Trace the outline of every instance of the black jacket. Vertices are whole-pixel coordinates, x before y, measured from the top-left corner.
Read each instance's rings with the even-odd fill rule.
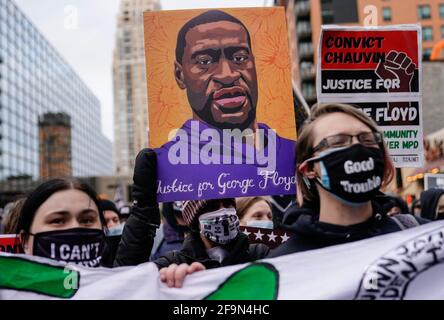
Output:
[[[156,230],[159,226],[160,222],[160,214],[158,206],[147,207],[141,208],[133,205],[128,220],[126,221],[114,262],[114,267],[123,266],[130,266],[148,262],[151,252],[153,246],[154,238],[156,234]]]
[[[383,212],[383,207],[379,204],[383,203],[383,199],[378,199],[378,202],[372,202],[373,212],[373,216],[366,221],[358,224],[347,226],[336,225],[320,222],[319,219],[318,211],[310,211],[309,205],[300,210],[296,207],[291,207],[292,212],[287,215],[287,220],[292,224],[281,226],[293,233],[289,240],[275,249],[271,251],[267,258],[270,258],[292,253],[316,249],[351,242],[368,238],[401,230],[400,226]],[[415,218],[420,225],[428,222],[428,220],[419,218]]]
[[[422,192],[420,197],[421,205],[421,217],[427,219],[432,220],[436,220],[437,218],[436,210],[439,199],[444,192],[444,189],[433,188]]]
[[[180,264],[185,263],[190,264],[194,262],[200,262],[208,269],[244,263],[251,262],[265,257],[269,252],[269,248],[263,244],[250,244],[246,235],[240,232],[238,236],[225,247],[230,253],[220,264],[219,261],[210,259],[208,255],[201,239],[199,233],[190,233],[185,239],[182,250],[169,252],[164,256],[152,262],[156,263],[159,269],[166,267],[172,264]]]

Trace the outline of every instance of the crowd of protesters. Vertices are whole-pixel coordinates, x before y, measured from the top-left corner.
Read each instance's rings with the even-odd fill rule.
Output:
[[[397,195],[382,192],[393,178],[394,168],[381,134],[374,121],[352,106],[340,104],[329,104],[315,107],[299,134],[296,155],[297,194],[289,197],[258,197],[197,200],[159,204],[156,200],[156,180],[157,158],[153,150],[143,149],[135,160],[132,191],[134,201],[129,210],[129,217],[124,222],[121,213],[112,201],[101,199],[90,186],[78,179],[55,179],[44,182],[27,195],[9,204],[3,209],[1,223],[2,233],[19,235],[24,253],[94,267],[115,267],[136,265],[151,261],[160,269],[160,279],[170,287],[181,287],[186,275],[202,270],[243,263],[360,240],[401,230],[444,218],[444,189],[432,189],[424,191],[419,199],[412,203],[411,208]],[[272,250],[263,243],[251,243],[247,235],[240,231],[241,226],[267,229],[280,228],[290,231],[292,235],[289,240]],[[351,181],[362,184],[375,177],[378,182],[358,192],[344,193],[337,184],[344,174],[344,162],[349,161],[359,163],[370,158],[374,165],[353,174]]]

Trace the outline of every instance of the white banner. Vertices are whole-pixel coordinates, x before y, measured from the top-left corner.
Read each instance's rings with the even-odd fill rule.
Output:
[[[154,263],[147,263],[134,267],[125,267],[112,269],[100,268],[95,269],[63,264],[46,259],[22,255],[0,254],[0,299],[166,299],[170,300],[183,299],[234,299],[382,299],[444,299],[444,228],[444,221],[439,221],[411,229],[366,240],[259,261],[255,263],[233,266],[199,272],[188,277],[181,289],[169,288],[159,280],[159,274]]]

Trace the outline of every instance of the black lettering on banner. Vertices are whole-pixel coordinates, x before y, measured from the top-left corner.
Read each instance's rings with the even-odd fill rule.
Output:
[[[398,247],[392,249],[371,263],[363,275],[354,299],[372,300],[379,299],[401,300],[404,299],[409,287],[421,273],[426,273],[431,267],[444,263],[444,233],[440,227],[406,241]]]
[[[371,118],[376,121],[379,126],[394,126],[419,125],[419,120],[420,116],[419,111],[419,102],[399,102],[393,103],[381,102],[376,103],[353,103],[354,106],[358,108],[364,113]]]
[[[321,86],[321,94],[358,93],[389,93],[389,88],[394,89],[399,85],[396,81],[386,82],[377,75],[374,70],[321,70],[321,77],[322,81]],[[418,69],[416,69],[410,84],[410,92],[415,93],[419,92],[419,84]]]
[[[382,44],[385,39],[383,36],[375,37],[371,36],[367,37],[359,37],[353,36],[349,37],[339,36],[330,36],[326,38],[325,43],[326,47],[330,49],[332,48],[343,49],[372,49],[376,48],[380,49],[382,48]]]
[[[324,62],[331,64],[348,64],[371,63],[379,63],[380,61],[385,62],[385,52],[327,52],[324,56]]]

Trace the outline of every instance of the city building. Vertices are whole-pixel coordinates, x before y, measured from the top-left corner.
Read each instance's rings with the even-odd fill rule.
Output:
[[[69,115],[65,113],[47,113],[39,117],[39,154],[40,158],[39,163],[39,176],[43,179],[49,179],[72,176],[71,147],[71,123]]]
[[[69,116],[71,129],[71,158],[72,176],[84,176],[111,175],[113,167],[112,156],[112,144],[101,132],[100,102],[71,67],[16,5],[12,0],[0,0],[0,181],[26,178],[33,180],[39,179],[39,118],[47,113],[64,113]]]
[[[321,24],[353,25],[363,25],[366,18],[370,12],[376,12],[378,25],[385,25],[415,23],[420,23],[422,27],[423,53],[424,60],[428,60],[434,45],[444,37],[444,1],[440,0],[318,0],[276,0],[276,5],[286,6],[287,18],[293,67],[293,81],[297,84],[309,105],[313,104],[316,100],[315,75],[316,56]]]
[[[159,0],[122,0],[117,18],[116,39],[113,60],[114,110],[114,151],[115,171],[116,175],[132,175],[134,160],[139,150],[148,146],[148,115],[147,90],[144,49],[143,22],[143,12],[160,10]]]

